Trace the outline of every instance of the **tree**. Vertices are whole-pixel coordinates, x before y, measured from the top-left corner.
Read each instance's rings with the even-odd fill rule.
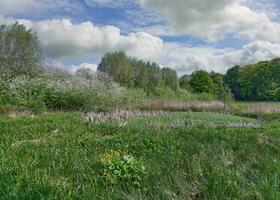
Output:
[[[224,102],[225,107],[226,105],[227,104],[232,100],[232,95],[231,91],[227,85],[225,84],[224,79],[224,75],[219,73],[213,72],[212,72],[209,74],[214,83],[215,87],[213,92],[220,101]]]
[[[248,65],[243,67],[240,72],[240,76],[239,81],[241,89],[241,95],[244,100],[249,100],[272,101],[279,100],[280,82],[280,66],[279,59],[274,59],[271,61],[263,61],[253,65]]]
[[[176,71],[169,68],[163,68],[162,71],[162,78],[163,82],[165,85],[165,86],[169,87],[174,90],[178,90],[179,88],[179,82]]]
[[[157,87],[161,86],[163,81],[162,72],[160,68],[156,63],[152,63],[152,64],[148,62],[146,65],[146,67],[148,71],[148,77],[149,83],[148,81],[149,87]]]
[[[22,25],[16,23],[12,25],[2,25],[0,28],[0,69],[3,71],[8,71],[14,75],[22,74],[22,73],[30,75],[35,75],[42,70],[42,61],[43,59],[38,38],[36,34],[32,30],[28,30]]]
[[[236,100],[237,99],[241,99],[241,93],[240,95],[241,89],[240,82],[239,82],[241,67],[237,65],[234,67],[229,69],[224,77],[224,80],[226,84],[230,89]]]
[[[179,80],[180,86],[180,88],[191,91],[192,89],[190,85],[191,75],[188,75],[187,74],[183,75]]]
[[[134,85],[134,79],[133,70],[129,62],[129,60],[124,52],[116,52],[114,53],[108,53],[103,57],[101,62],[98,68],[98,70],[107,74],[113,78],[113,80],[119,83],[123,86],[128,87],[133,87]]]
[[[202,70],[194,72],[191,76],[190,84],[195,93],[213,93],[215,89],[215,85],[213,81],[208,73],[209,72],[203,71],[205,70]]]
[[[214,91],[213,89],[213,93],[217,95],[218,97],[218,93],[222,90],[223,90],[224,84],[225,86],[224,81],[224,75],[220,73],[213,72],[212,71],[209,75],[213,81],[215,86]]]

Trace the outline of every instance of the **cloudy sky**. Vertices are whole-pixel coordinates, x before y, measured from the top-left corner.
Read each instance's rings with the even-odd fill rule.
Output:
[[[280,0],[275,0],[0,0],[0,23],[4,24],[18,21],[37,32],[44,50],[47,64],[74,70],[79,67],[88,67],[95,69],[105,52],[124,51],[130,56],[158,63],[162,66],[172,68],[178,71],[179,75],[192,72],[198,69],[203,69],[210,71],[224,72],[229,68],[237,64],[243,65],[280,56]]]

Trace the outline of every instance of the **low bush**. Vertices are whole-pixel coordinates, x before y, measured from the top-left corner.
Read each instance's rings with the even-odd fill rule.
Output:
[[[145,173],[145,167],[138,161],[132,156],[120,151],[112,151],[101,155],[97,160],[101,163],[103,171],[103,175],[107,181],[111,184],[116,185],[120,185],[125,184],[126,186],[137,187],[141,187],[142,177]]]

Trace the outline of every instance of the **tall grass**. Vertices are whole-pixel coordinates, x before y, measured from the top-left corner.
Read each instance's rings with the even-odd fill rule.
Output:
[[[151,110],[159,110],[178,111],[190,111],[188,110],[197,111],[223,111],[224,107],[225,107],[224,103],[223,103],[219,101],[196,101],[198,100],[192,101],[172,100],[165,100],[159,99],[157,100],[149,100],[145,101],[142,105],[138,106],[142,109]]]
[[[237,102],[232,104],[232,112],[240,115],[251,116],[253,117],[271,121],[277,120],[278,122],[280,119],[280,103],[276,102]]]

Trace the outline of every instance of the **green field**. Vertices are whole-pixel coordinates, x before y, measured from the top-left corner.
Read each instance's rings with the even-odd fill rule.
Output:
[[[226,125],[230,122],[253,122],[257,120],[238,116],[204,113],[174,113],[158,117],[151,117],[144,119],[128,120],[126,125],[122,126],[115,122],[110,122],[103,124],[88,124],[82,121],[83,113],[60,113],[46,114],[33,117],[18,117],[12,118],[5,115],[0,115],[0,199],[142,199],[280,199],[280,125],[275,122],[263,122],[262,127],[257,129],[248,127],[231,128]],[[104,169],[99,160],[100,156],[112,151],[121,151],[131,156],[146,169],[142,172],[124,168],[124,173],[119,176],[132,175],[138,183],[126,181],[132,179],[128,176],[115,183],[110,182],[104,175]],[[191,120],[195,123],[191,127],[185,125],[184,120]],[[159,124],[159,126],[144,126],[148,124]],[[174,119],[177,123],[173,126]]]

